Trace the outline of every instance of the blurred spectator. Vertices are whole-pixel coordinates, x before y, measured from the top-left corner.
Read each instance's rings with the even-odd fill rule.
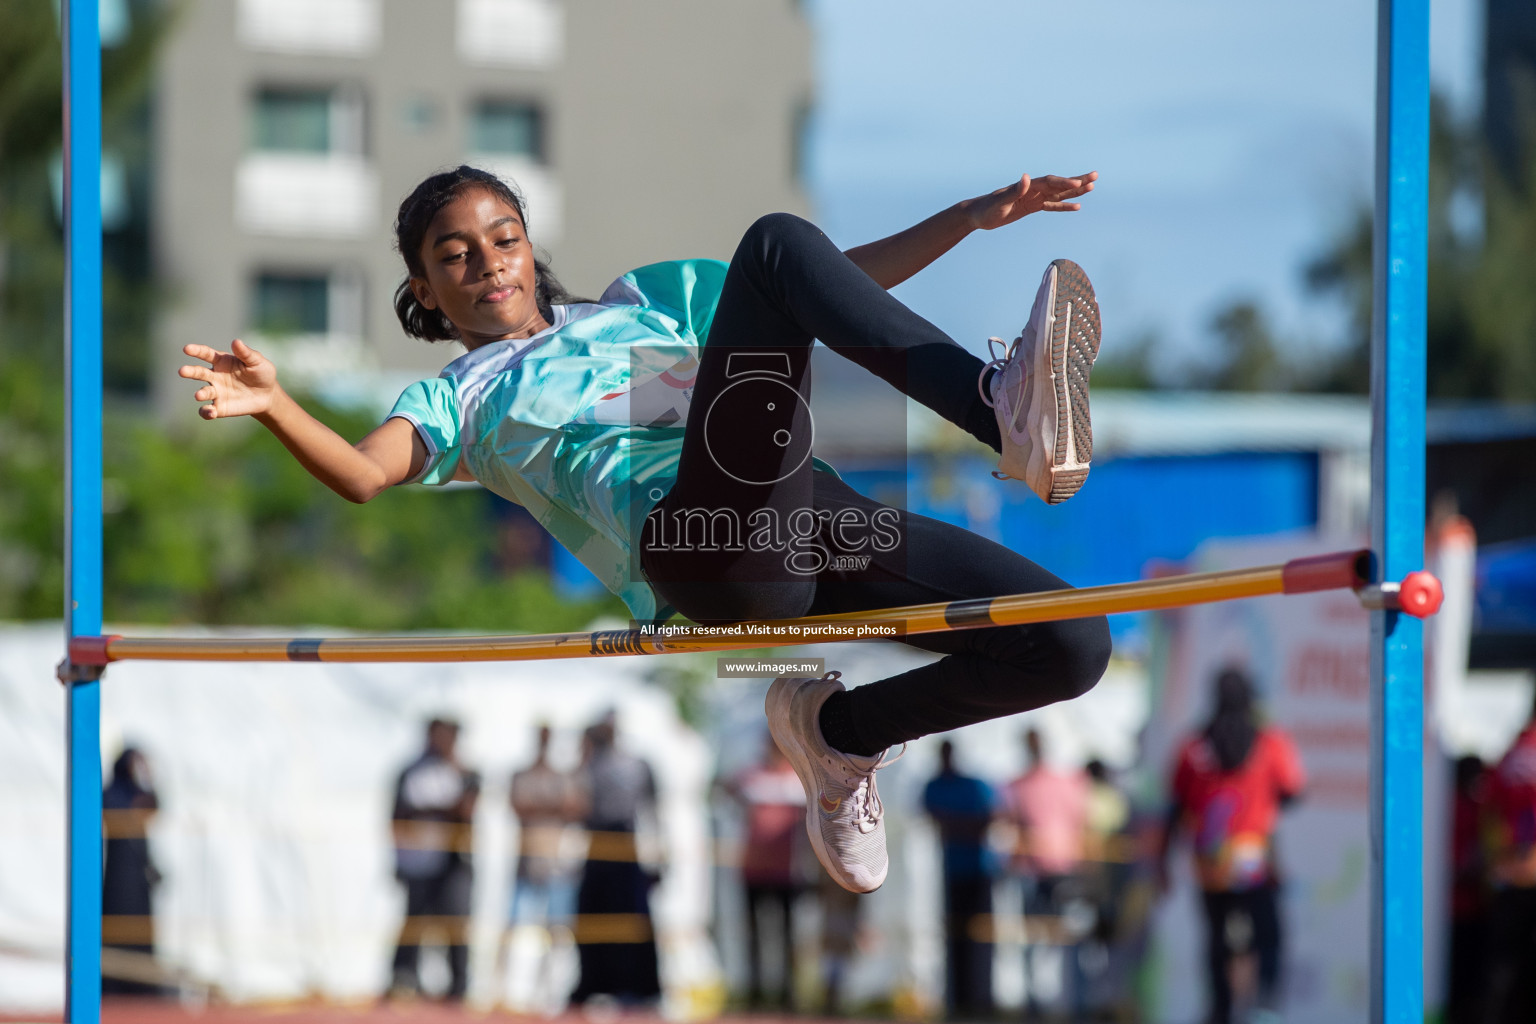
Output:
[[[656,944],[649,904],[649,891],[658,879],[655,869],[643,864],[637,835],[643,827],[655,828],[656,788],[650,767],[642,760],[618,748],[612,713],[587,730],[584,783],[588,796],[586,822],[590,843],[578,890],[576,934],[581,975],[571,1001],[580,1005],[596,995],[612,996],[627,1007],[654,1001],[660,994]]]
[[[955,766],[953,744],[946,739],[939,748],[940,773],[927,783],[924,792],[924,807],[934,820],[941,839],[947,967],[946,978],[946,1007],[951,1017],[988,1015],[992,1012],[993,906],[991,857],[986,844],[986,834],[996,812],[996,797],[992,787],[983,780],[962,774]]]
[[[147,824],[160,808],[146,757],[136,748],[126,747],[114,763],[110,782],[103,793],[105,851],[102,895],[103,945],[147,958],[154,954],[154,929],[151,893],[162,877],[151,859],[147,835]],[[107,975],[102,980],[103,994],[160,995],[161,989],[151,982]],[[154,974],[153,962],[145,958],[137,975]]]
[[[761,762],[732,778],[725,788],[744,808],[747,828],[740,871],[746,899],[750,977],[749,1006],[761,1006],[764,1000],[763,933],[771,924],[779,937],[783,968],[773,1003],[788,1009],[793,1008],[796,971],[793,908],[805,889],[806,838],[804,789],[790,764],[771,738],[766,738]]]
[[[1093,909],[1092,964],[1082,962],[1082,975],[1085,985],[1084,1002],[1090,1010],[1111,1012],[1122,1005],[1126,965],[1120,959],[1120,910],[1132,879],[1132,859],[1128,854],[1129,839],[1126,833],[1130,818],[1130,803],[1102,760],[1090,759],[1084,769],[1087,779],[1085,858],[1080,872],[1085,898]],[[1079,957],[1086,962],[1089,958],[1080,950]]]
[[[1053,988],[1069,995],[1075,1017],[1082,1015],[1086,995],[1078,944],[1093,926],[1091,909],[1083,898],[1079,873],[1085,853],[1089,807],[1089,781],[1083,771],[1054,769],[1045,758],[1043,735],[1035,728],[1025,734],[1027,770],[1007,787],[1008,808],[1019,833],[1012,867],[1023,879],[1026,922],[1026,1012],[1032,1016],[1040,1014],[1039,992],[1045,988],[1040,954],[1049,946],[1060,950],[1060,973]]]
[[[1453,804],[1451,921],[1448,980],[1445,1015],[1446,1024],[1477,1024],[1482,1020],[1481,1003],[1485,979],[1488,913],[1487,886],[1487,865],[1483,847],[1482,822],[1485,788],[1485,765],[1477,756],[1463,756],[1456,761]]]
[[[1100,759],[1089,759],[1084,768],[1088,783],[1086,814],[1086,826],[1089,843],[1093,848],[1090,852],[1096,859],[1103,860],[1129,820],[1129,803],[1125,795],[1113,779],[1106,765]]]
[[[1536,1021],[1536,707],[1532,716],[1487,778],[1487,805],[1492,842],[1488,945],[1489,959],[1486,1019],[1494,1023]]]
[[[824,871],[820,871],[818,889],[822,914],[822,945],[823,1015],[831,1017],[841,1013],[842,988],[849,964],[857,949],[863,896],[844,889]]]
[[[1251,679],[1239,669],[1222,670],[1215,682],[1215,711],[1204,730],[1185,741],[1177,756],[1159,861],[1162,883],[1166,890],[1168,853],[1181,827],[1191,833],[1197,874],[1202,889],[1207,937],[1207,967],[1211,1024],[1229,1024],[1233,1017],[1232,968],[1236,955],[1231,937],[1246,933],[1257,960],[1257,1012],[1274,1018],[1278,1013],[1283,940],[1278,904],[1279,878],[1272,839],[1281,808],[1290,804],[1302,791],[1305,776],[1294,744],[1280,728],[1260,725]]]
[[[569,849],[572,828],[585,814],[585,793],[576,775],[555,769],[547,760],[552,730],[545,724],[538,727],[534,762],[511,777],[509,804],[519,823],[519,849],[509,910],[509,925],[503,934],[497,961],[506,969],[514,928],[536,928],[543,932],[545,952],[553,948],[558,934],[569,935],[575,908],[576,865]],[[546,986],[547,954],[538,972],[540,989]]]
[[[429,932],[441,931],[447,947],[450,973],[449,1000],[462,1000],[467,990],[468,947],[467,942],[472,885],[472,818],[480,787],[480,776],[462,767],[455,756],[459,724],[437,717],[428,724],[426,750],[402,772],[396,785],[393,818],[397,877],[406,887],[407,907],[393,961],[391,996],[420,995],[419,956],[422,942]]]

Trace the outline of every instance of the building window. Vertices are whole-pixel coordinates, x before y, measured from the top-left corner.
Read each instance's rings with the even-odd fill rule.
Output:
[[[359,88],[345,86],[326,88],[273,85],[261,88],[253,95],[249,129],[251,147],[236,169],[236,224],[254,233],[319,237],[362,237],[374,224],[378,211],[379,177],[364,156],[364,96]]]
[[[259,151],[325,153],[331,150],[331,93],[327,90],[292,90],[264,89],[257,95],[252,124],[252,145]]]
[[[260,273],[255,279],[252,300],[251,329],[265,336],[280,337],[305,334],[320,335],[330,333],[332,319],[330,313],[330,278],[324,274],[268,273]]]
[[[245,336],[282,366],[286,378],[306,387],[318,387],[348,374],[369,371],[377,362],[364,337],[364,279],[360,268],[342,266],[316,269],[271,268],[258,270],[249,280],[249,317]]]
[[[519,156],[538,162],[544,162],[542,118],[538,109],[531,104],[504,100],[482,100],[476,104],[472,112],[470,128],[470,152],[499,156]]]
[[[255,96],[251,122],[251,142],[254,149],[261,152],[324,154],[361,154],[363,147],[363,104],[361,95],[354,90],[338,88],[296,88],[273,86],[260,89]]]
[[[268,338],[290,338],[296,336],[361,336],[363,332],[363,283],[361,273],[354,269],[343,268],[332,270],[266,270],[258,272],[252,280],[249,329],[252,333]]]
[[[487,98],[477,102],[470,110],[466,162],[500,177],[522,195],[525,201],[530,235],[538,245],[554,245],[563,235],[563,188],[548,159],[545,116],[539,106],[526,101]]]

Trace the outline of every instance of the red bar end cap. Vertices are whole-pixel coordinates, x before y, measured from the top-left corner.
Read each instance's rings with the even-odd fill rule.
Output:
[[[112,660],[108,652],[108,645],[112,640],[121,639],[120,635],[110,635],[106,636],[76,636],[69,639],[67,651],[70,663],[77,665],[95,665],[104,666]]]
[[[1357,589],[1370,583],[1374,572],[1373,557],[1368,550],[1355,550],[1294,559],[1284,564],[1282,571],[1282,591],[1287,594],[1307,593],[1335,589]]]
[[[1444,596],[1442,584],[1433,574],[1422,570],[1409,573],[1402,581],[1398,594],[1398,604],[1401,611],[1417,618],[1425,618],[1436,613],[1442,605]]]

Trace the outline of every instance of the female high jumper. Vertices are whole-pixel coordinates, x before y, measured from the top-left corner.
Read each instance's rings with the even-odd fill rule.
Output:
[[[689,259],[646,266],[618,278],[595,303],[572,298],[534,253],[522,198],[495,175],[465,166],[426,178],[400,205],[395,236],[407,273],[394,303],[404,331],[425,341],[457,341],[467,350],[434,378],[407,387],[383,424],[354,445],[309,416],[280,386],[274,363],[237,339],[229,352],[189,344],[181,376],[204,382],[194,395],[204,420],[253,415],[318,479],[350,501],[366,502],[395,484],[473,480],[527,509],[644,622],[662,622],[675,611],[703,625],[777,619],[1059,589],[1066,583],[1014,551],[955,526],[880,504],[854,491],[813,454],[809,361],[815,338],[1000,452],[999,478],[1020,478],[1046,502],[1062,502],[1080,488],[1092,457],[1087,380],[1101,337],[1092,285],[1076,263],[1051,262],[1019,337],[987,363],[887,293],[975,231],[997,229],[1040,211],[1076,211],[1098,175],[1031,177],[957,204],[891,237],[841,252],[816,226],[789,214],[769,214],[748,227],[730,263]],[[837,675],[777,678],[766,699],[770,730],[805,785],[810,842],[831,877],[853,892],[877,889],[888,872],[882,811],[874,776],[890,746],[1078,696],[1098,682],[1111,652],[1106,619],[1091,618],[903,637],[902,642],[946,657],[901,674],[846,690]]]

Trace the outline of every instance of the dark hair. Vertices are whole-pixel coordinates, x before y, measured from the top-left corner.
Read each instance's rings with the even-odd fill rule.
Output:
[[[1228,773],[1234,771],[1246,761],[1258,734],[1258,727],[1253,683],[1247,673],[1237,667],[1228,667],[1219,673],[1215,681],[1216,707],[1205,731],[1222,771]]]
[[[528,224],[523,197],[518,190],[492,173],[465,164],[454,169],[435,174],[422,181],[400,204],[395,224],[396,247],[405,262],[408,278],[396,289],[394,305],[398,319],[408,335],[428,341],[456,340],[459,336],[457,329],[440,311],[422,306],[411,290],[409,277],[426,278],[426,270],[421,258],[421,249],[428,227],[437,214],[452,201],[475,189],[487,191],[514,209],[527,230]],[[553,320],[552,305],[580,301],[568,293],[551,271],[546,261],[535,258],[535,300],[540,313],[548,322]]]

